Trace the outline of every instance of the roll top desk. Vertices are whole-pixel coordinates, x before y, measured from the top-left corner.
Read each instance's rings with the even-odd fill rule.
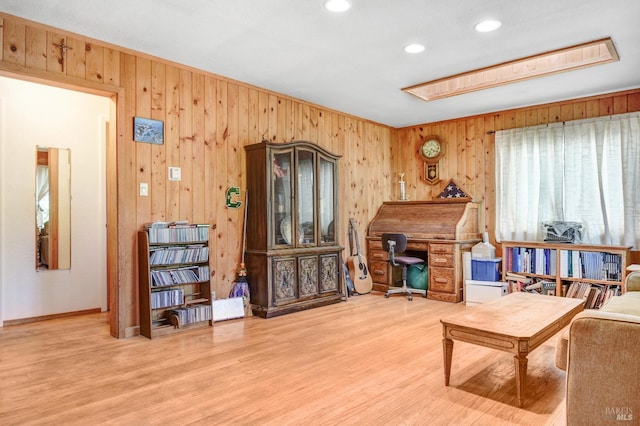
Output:
[[[393,270],[388,262],[388,254],[382,246],[381,237],[383,233],[404,233],[408,239],[407,253],[424,259],[428,266],[429,282],[427,295],[429,299],[451,302],[461,302],[463,294],[462,253],[470,250],[472,246],[481,240],[479,229],[479,203],[467,200],[450,199],[427,201],[393,201],[383,203],[368,228],[367,243],[368,264],[374,283],[374,290],[385,291],[395,282]]]

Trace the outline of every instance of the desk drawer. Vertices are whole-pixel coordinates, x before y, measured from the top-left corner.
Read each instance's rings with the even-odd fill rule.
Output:
[[[389,256],[388,252],[381,250],[375,249],[371,249],[370,247],[369,256],[370,262],[383,261],[387,261]]]
[[[447,254],[433,253],[429,253],[428,265],[431,267],[436,267],[453,268],[454,264],[453,259],[453,254]]]
[[[453,254],[454,252],[454,245],[452,244],[446,244],[430,243],[429,246],[429,253],[440,254]]]
[[[439,268],[429,267],[429,290],[436,292],[455,293],[455,289],[454,270],[447,268]]]
[[[389,284],[388,280],[389,262],[371,261],[369,267],[369,272],[374,282],[388,285]]]
[[[380,250],[384,251],[383,247],[382,246],[382,241],[380,240],[369,240],[368,243],[368,247],[369,251],[374,250]]]

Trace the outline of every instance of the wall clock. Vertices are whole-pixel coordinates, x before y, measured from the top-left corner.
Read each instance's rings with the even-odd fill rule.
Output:
[[[438,136],[429,136],[420,141],[419,151],[424,163],[424,172],[423,177],[426,182],[432,185],[437,183],[440,181],[439,174],[439,160],[443,157],[445,150],[445,146]]]

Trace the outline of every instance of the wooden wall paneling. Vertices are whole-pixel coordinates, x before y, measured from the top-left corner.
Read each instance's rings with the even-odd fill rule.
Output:
[[[248,88],[248,132],[247,139],[245,144],[259,143],[262,139],[262,135],[259,128],[259,93],[257,89],[253,88]]]
[[[180,79],[179,70],[173,66],[167,66],[165,74],[166,89],[165,90],[166,103],[165,110],[165,139],[164,143],[166,160],[167,161],[166,168],[168,174],[168,167],[180,167],[180,133],[179,129],[180,121],[180,106],[179,91]],[[166,196],[165,215],[167,221],[181,220],[179,207],[180,195],[180,182],[176,181],[171,181],[167,179],[165,192]]]
[[[598,99],[599,109],[599,114],[600,116],[613,114],[613,100],[611,97],[608,97],[604,98]]]
[[[628,111],[627,100],[627,95],[621,95],[617,96],[613,96],[613,105],[614,106],[613,113],[616,114],[620,114],[624,113]]]
[[[3,61],[9,63],[21,66],[25,66],[26,57],[25,56],[25,44],[26,28],[25,24],[13,20],[5,19],[3,23]]]
[[[309,117],[310,107],[307,105],[301,104],[301,107],[299,119],[299,126],[300,132],[297,139],[310,141],[310,115]]]
[[[102,82],[115,86],[120,86],[120,75],[119,71],[120,67],[120,53],[116,50],[109,48],[104,48],[103,53],[103,62],[104,70]]]
[[[39,70],[46,70],[47,60],[47,34],[45,30],[31,26],[26,26],[25,41],[25,67],[30,69]]]
[[[302,105],[297,102],[293,102],[293,106],[292,110],[293,116],[292,115],[293,121],[293,140],[302,140],[303,136],[302,121]]]
[[[586,116],[585,107],[586,109],[586,104],[583,100],[582,102],[575,102],[573,105],[573,114],[571,119],[573,120],[577,120],[584,119]]]
[[[560,121],[568,121],[573,120],[574,115],[573,114],[573,104],[571,103],[561,103],[560,106]],[[524,126],[518,124],[517,122],[515,128],[524,127]]]
[[[179,216],[180,220],[193,221],[193,145],[192,119],[192,74],[189,70],[180,69],[179,75],[179,162],[176,166],[181,167],[181,180],[177,182],[179,189]]]
[[[278,125],[278,117],[277,113],[278,107],[278,96],[274,94],[269,94],[267,101],[268,102],[267,111],[268,130],[267,131],[270,136],[272,141],[282,142],[282,138],[280,135]]]
[[[149,187],[149,196],[151,204],[151,209],[149,221],[167,221],[166,214],[166,200],[167,176],[166,145],[168,142],[167,133],[165,89],[166,91],[166,68],[164,64],[157,61],[152,61],[151,66],[151,118],[163,121],[164,125],[164,143],[160,145],[155,144],[151,144],[151,165]]]
[[[120,63],[123,88],[125,94],[124,101],[118,101],[125,105],[120,105],[124,112],[124,117],[117,117],[126,119],[117,121],[124,134],[121,143],[117,143],[117,155],[118,159],[117,172],[118,187],[117,192],[118,216],[118,283],[119,287],[118,298],[118,335],[122,337],[132,335],[139,325],[138,312],[137,285],[137,233],[138,226],[136,214],[132,214],[136,207],[137,189],[134,185],[137,181],[135,167],[136,149],[133,139],[133,118],[135,114],[136,68],[136,57],[132,55],[123,53]]]
[[[150,143],[132,142],[136,149],[136,173],[135,190],[137,203],[136,208],[137,224],[147,223],[151,221],[151,198],[148,196],[140,196],[139,192],[140,184],[145,183],[150,184],[152,173],[151,169],[152,159],[152,148]],[[139,117],[150,118],[152,110],[152,66],[150,60],[137,57],[135,65],[135,115]]]
[[[52,73],[63,74],[66,68],[65,61],[66,54],[63,57],[62,50],[59,46],[62,45],[67,45],[67,38],[64,34],[51,32],[47,32],[47,71]]]
[[[104,49],[103,47],[93,43],[86,43],[85,50],[85,58],[86,66],[85,71],[87,80],[98,82],[103,82],[104,78]]]
[[[86,69],[86,46],[84,41],[71,37],[67,37],[67,41],[69,48],[66,52],[65,65],[65,71],[68,76],[85,79]]]
[[[230,252],[228,246],[227,241],[229,237],[228,232],[228,213],[224,200],[227,183],[228,168],[227,161],[227,141],[228,131],[227,122],[228,118],[227,113],[227,87],[228,83],[219,79],[217,83],[216,102],[216,139],[215,154],[217,158],[215,178],[216,184],[215,192],[216,202],[217,237],[215,240],[216,262],[216,272],[215,291],[222,296],[225,284],[229,278],[228,270]]]
[[[227,172],[227,188],[231,186],[238,186],[242,188],[243,182],[243,157],[239,151],[244,151],[239,140],[239,88],[237,84],[229,83],[227,93],[227,124],[228,128],[226,160],[228,169]],[[218,283],[221,296],[227,296],[236,277],[236,271],[240,262],[241,255],[242,225],[244,210],[243,208],[233,209],[227,207],[227,234],[226,245],[228,253],[226,267],[223,273],[226,272],[226,280]],[[271,114],[276,115],[275,109]],[[244,200],[242,200],[242,206],[244,206]]]
[[[269,104],[269,94],[263,91],[259,91],[258,96],[258,109],[259,113],[258,118],[258,131],[260,135],[259,141],[262,141],[264,139],[275,142],[275,136],[270,134],[269,133],[269,116],[268,112]]]
[[[439,123],[424,124],[395,130],[391,137],[393,144],[389,151],[393,157],[397,152],[401,159],[391,158],[390,163],[396,173],[406,168],[406,163],[413,160],[415,155],[402,147],[405,140],[415,140],[427,134],[447,135],[458,149],[454,156],[449,150],[444,162],[446,171],[442,174],[443,178],[453,177],[475,197],[484,201],[484,229],[488,230],[491,240],[495,243],[494,235],[495,223],[495,135],[486,135],[487,130],[505,130],[519,127],[539,125],[591,117],[631,112],[640,110],[640,89],[627,92],[561,102],[500,112]],[[425,190],[426,198],[430,198],[430,193]]]
[[[249,121],[249,88],[243,85],[238,85],[238,138],[236,150],[236,154],[238,158],[239,170],[238,168],[239,183],[241,191],[241,197],[243,204],[241,208],[244,210],[246,183],[246,154],[244,148],[245,145],[257,142],[248,135],[252,132],[252,126]]]
[[[591,99],[585,102],[584,115],[585,118],[591,118],[596,117],[600,114],[599,113],[600,106],[597,99]]]
[[[290,99],[285,99],[283,107],[284,113],[284,119],[283,136],[285,141],[294,141],[296,136],[295,129],[296,124],[295,115],[295,111],[294,102]]]
[[[484,182],[484,199],[482,205],[482,210],[481,217],[484,219],[480,221],[479,228],[481,232],[491,229],[495,229],[495,216],[489,206],[495,206],[495,173],[493,172],[495,169],[495,133],[487,134],[488,131],[495,129],[496,125],[496,117],[492,115],[488,115],[484,117],[483,152],[481,168],[485,177]],[[490,241],[494,246],[496,245],[495,238]]]
[[[640,91],[633,93],[629,93],[627,96],[627,112],[634,111],[640,111]]]
[[[217,206],[218,188],[217,178],[218,158],[216,154],[217,104],[217,82],[215,78],[206,75],[205,79],[204,96],[204,180],[206,188],[204,196],[205,202],[205,221],[212,225],[210,229],[210,246],[209,265],[212,276],[211,291],[215,290],[216,285],[213,279],[218,268],[217,246],[219,243],[217,224],[219,221],[217,215]]]

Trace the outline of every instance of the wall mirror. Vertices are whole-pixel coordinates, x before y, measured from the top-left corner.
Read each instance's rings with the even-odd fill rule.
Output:
[[[70,150],[57,148],[37,147],[36,184],[36,270],[52,270],[71,269],[71,234],[70,230],[71,222],[70,214],[71,206],[70,202],[71,198],[70,178],[71,168]]]

